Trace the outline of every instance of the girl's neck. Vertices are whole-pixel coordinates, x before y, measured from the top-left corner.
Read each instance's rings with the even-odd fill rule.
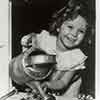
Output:
[[[57,51],[62,52],[69,51],[69,49],[68,49],[61,43],[60,39],[57,39],[56,46]]]

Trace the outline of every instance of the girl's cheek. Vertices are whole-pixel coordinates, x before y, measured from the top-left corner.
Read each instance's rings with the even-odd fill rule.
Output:
[[[69,31],[71,30],[67,29],[63,31],[63,34],[66,35],[71,32]]]
[[[78,41],[80,42],[83,41],[84,37],[83,33],[82,35],[81,33],[78,37]]]

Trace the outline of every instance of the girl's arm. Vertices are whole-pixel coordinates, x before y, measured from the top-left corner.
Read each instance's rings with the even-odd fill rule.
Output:
[[[49,87],[48,88],[55,90],[60,90],[67,86],[68,86],[68,85],[72,78],[75,72],[76,71],[65,71],[67,72],[61,71],[57,71],[55,76],[54,79],[53,79],[45,84]],[[56,78],[56,76],[57,76],[57,77]]]

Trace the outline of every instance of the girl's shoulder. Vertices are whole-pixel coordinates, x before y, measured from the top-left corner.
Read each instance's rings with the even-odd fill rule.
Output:
[[[77,48],[78,49],[75,49],[63,52],[59,52],[59,55],[62,56],[69,56],[77,58],[87,57],[86,56],[83,52],[82,50]]]
[[[83,64],[87,58],[87,56],[79,49],[76,49],[68,51],[58,54],[57,63],[58,61],[58,67],[64,69],[68,70],[75,69],[79,68],[80,65],[84,65]],[[77,68],[77,66],[78,66],[78,67]]]

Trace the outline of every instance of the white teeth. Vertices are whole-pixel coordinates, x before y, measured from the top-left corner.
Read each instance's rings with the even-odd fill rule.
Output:
[[[66,36],[67,39],[72,42],[76,41],[76,38],[72,37],[70,37]]]

